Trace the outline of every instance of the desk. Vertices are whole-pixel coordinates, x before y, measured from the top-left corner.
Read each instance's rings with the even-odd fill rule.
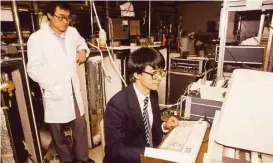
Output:
[[[200,149],[195,163],[203,163],[204,154],[207,152],[208,145],[208,141],[210,130],[210,128],[208,128],[205,134],[203,141],[204,141]],[[141,156],[141,163],[174,163],[170,161],[168,161],[158,159],[148,158],[150,157]],[[161,144],[165,141],[163,140]]]
[[[203,163],[204,154],[207,152],[208,146],[208,141],[210,132],[210,128],[208,128],[205,134],[202,145],[199,151],[198,156],[196,160],[196,163]]]

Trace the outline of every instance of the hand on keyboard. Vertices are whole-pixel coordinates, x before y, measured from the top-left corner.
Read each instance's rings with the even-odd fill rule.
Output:
[[[171,116],[164,125],[165,126],[163,126],[165,130],[170,130],[178,126],[179,124],[179,123],[178,119],[172,116]]]
[[[179,126],[172,130],[168,136],[166,137],[164,141],[160,147],[160,149],[164,149],[167,150],[180,152],[185,154],[189,154],[191,158],[193,163],[194,163],[198,155],[207,127],[207,122],[205,121],[199,120],[201,121],[181,121],[179,122]],[[189,162],[187,161],[182,161],[185,162]]]

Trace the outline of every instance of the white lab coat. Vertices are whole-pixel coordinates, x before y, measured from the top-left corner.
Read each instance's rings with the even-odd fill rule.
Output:
[[[27,44],[28,48],[28,56],[27,71],[29,75],[33,80],[37,82],[44,91],[44,95],[43,96],[44,100],[45,112],[45,122],[50,123],[66,123],[75,119],[76,118],[74,104],[72,89],[72,83],[80,113],[81,117],[84,113],[84,108],[82,95],[81,95],[79,79],[77,71],[76,55],[76,51],[82,49],[87,50],[87,56],[90,51],[87,46],[85,40],[81,37],[76,29],[72,27],[68,27],[65,36],[65,52],[63,49],[61,44],[51,31],[48,23],[46,26],[31,35],[29,39]]]

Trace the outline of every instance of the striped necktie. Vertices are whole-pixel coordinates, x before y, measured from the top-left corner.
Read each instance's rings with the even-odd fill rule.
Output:
[[[145,129],[145,136],[147,143],[150,147],[153,147],[152,138],[151,126],[149,121],[148,108],[147,110],[148,106],[149,97],[146,97],[144,101],[143,116],[144,125]]]

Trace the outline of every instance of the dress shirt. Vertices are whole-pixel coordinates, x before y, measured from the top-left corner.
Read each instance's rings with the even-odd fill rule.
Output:
[[[138,99],[138,103],[139,102],[142,115],[143,115],[144,103],[144,101],[147,96],[149,97],[147,110],[148,112],[149,118],[149,122],[152,128],[153,124],[153,114],[151,105],[150,96],[149,98],[150,94],[146,95],[146,96],[141,93],[136,87],[134,83],[133,85],[134,89],[136,93]],[[165,130],[164,127],[163,127],[166,122],[163,122],[161,126],[163,132],[165,133],[169,131],[170,130]]]
[[[146,95],[147,96],[143,95],[140,91],[139,92],[135,85],[134,83],[133,86],[135,90],[138,100],[138,102],[139,102],[142,115],[143,115],[144,103],[145,98],[148,97],[149,97],[147,109],[149,117],[149,122],[152,128],[153,122],[153,114],[151,105],[150,96],[149,98],[150,94]]]
[[[61,45],[61,47],[64,51],[66,54],[65,45],[65,39],[66,31],[64,32],[60,35],[55,32],[50,28],[49,29],[58,41]]]

